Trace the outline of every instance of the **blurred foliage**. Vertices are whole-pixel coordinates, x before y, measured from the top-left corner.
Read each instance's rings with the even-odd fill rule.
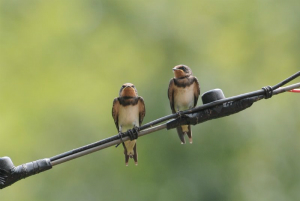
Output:
[[[147,111],[144,123],[169,114],[170,110],[167,95],[168,82],[173,76],[172,67],[182,63],[191,67],[201,86],[201,93],[214,88],[222,88],[227,97],[259,89],[267,85],[273,85],[298,71],[300,64],[300,0],[278,1],[215,0],[191,1],[167,0],[146,2],[134,0],[125,1],[107,0],[55,0],[51,1],[35,0],[0,0],[0,156],[10,156],[16,165],[55,155],[113,135],[117,133],[111,115],[112,100],[117,96],[122,83],[129,82],[136,84],[140,96],[144,97]],[[181,145],[175,130],[158,132],[138,139],[139,166],[134,166],[132,160],[125,168],[122,148],[109,148],[55,167],[51,170],[23,180],[0,192],[0,201],[13,200],[73,200],[213,200],[247,201],[254,200],[300,200],[300,163],[299,159],[300,149],[299,96],[287,93],[255,104],[252,108],[232,116],[207,122],[193,127],[194,145]]]

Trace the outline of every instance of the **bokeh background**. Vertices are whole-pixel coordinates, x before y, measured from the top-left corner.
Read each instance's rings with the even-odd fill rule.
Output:
[[[144,1],[130,0],[126,1],[108,0],[56,0],[52,1],[34,0],[0,0],[0,156],[10,156],[16,165],[55,155],[117,134],[111,115],[112,102],[124,82],[131,82],[136,85],[140,96],[145,99],[146,109],[145,123],[170,113],[167,91],[169,80],[173,77],[172,68],[178,64],[185,64],[191,67],[201,86],[201,93],[216,88],[221,88],[227,97],[257,90],[266,85],[273,85],[300,70],[300,1],[296,0],[253,0],[212,0],[194,1],[162,0]],[[192,127],[194,144],[181,145],[175,130],[164,130],[138,139],[139,166],[135,166],[132,160],[125,168],[122,147],[116,148],[112,147],[57,166],[51,170],[26,179],[0,191],[0,201],[13,200],[49,201],[64,200],[152,200],[206,200],[211,201],[300,200],[300,150],[299,95],[286,93],[257,103],[247,110],[232,116],[211,121]]]

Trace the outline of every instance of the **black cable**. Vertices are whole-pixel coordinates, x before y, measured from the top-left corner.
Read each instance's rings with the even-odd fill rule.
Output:
[[[268,86],[264,87],[260,90],[232,97],[228,98],[224,98],[195,108],[166,116],[148,123],[140,127],[135,127],[125,132],[85,146],[60,154],[49,159],[44,159],[25,164],[15,167],[9,157],[0,157],[0,189],[4,188],[23,178],[51,169],[53,166],[70,160],[116,144],[123,140],[123,136],[127,140],[132,140],[137,139],[139,135],[141,136],[147,134],[166,128],[171,129],[181,125],[195,125],[210,120],[234,114],[243,110],[251,106],[255,102],[264,98],[266,99],[271,98],[273,94],[275,95],[300,87],[300,83],[278,89],[278,88],[291,81],[300,75],[300,71],[272,87]],[[166,123],[155,126],[155,125],[171,119],[174,119]]]
[[[213,106],[227,102],[255,96],[260,95],[264,95],[262,94],[266,93],[264,89],[256,91],[247,93],[232,97],[216,101],[200,106],[197,107],[191,110],[187,110],[182,112],[182,114],[187,114],[199,111]],[[176,118],[178,116],[175,112],[175,114],[168,115],[155,120],[143,125],[143,126],[140,127],[140,130],[143,130],[151,127],[155,125],[166,121],[172,119]],[[278,88],[300,76],[300,71],[279,83],[273,86],[272,89],[273,91]]]
[[[281,86],[291,81],[297,77],[300,76],[300,71],[286,79],[272,87],[263,87],[266,89],[263,89],[243,94],[223,99],[219,100],[188,110],[182,111],[181,114],[182,115],[195,113],[214,106],[223,104],[224,103],[238,100],[251,97],[258,96],[262,96],[265,98],[271,97],[271,93],[276,89]],[[105,139],[76,149],[51,157],[50,160],[53,161],[72,155],[81,152],[85,150],[94,148],[101,145],[117,140],[118,140],[122,139],[120,135],[116,135]],[[138,132],[141,131],[145,130],[163,122],[173,119],[177,118],[178,114],[176,113],[174,114],[168,115],[155,120],[143,125],[143,126],[139,127],[139,131],[128,130],[128,131],[122,134],[122,138],[123,137],[129,136],[132,140],[133,139],[138,136]]]
[[[293,80],[299,76],[300,76],[300,71],[298,71],[298,72],[288,78],[277,84],[272,87],[273,91],[274,90],[280,87]]]

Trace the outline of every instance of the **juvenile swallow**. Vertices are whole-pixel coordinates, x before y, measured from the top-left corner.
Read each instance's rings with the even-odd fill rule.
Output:
[[[142,123],[143,119],[145,115],[145,106],[144,101],[142,97],[138,96],[137,90],[133,84],[129,83],[124,83],[119,92],[119,96],[113,100],[112,115],[116,126],[119,133],[124,132],[135,127],[139,127]],[[125,161],[125,165],[128,166],[128,162],[129,158],[133,158],[137,166],[138,162],[138,157],[136,145],[136,140],[131,140],[133,141],[127,140],[129,141],[122,142],[124,149]]]
[[[168,97],[170,102],[170,106],[173,114],[177,112],[193,108],[197,105],[198,98],[200,94],[200,87],[197,78],[192,75],[192,71],[188,66],[184,65],[178,65],[173,68],[174,78],[171,79],[169,83],[168,93]],[[184,134],[187,134],[189,138],[189,142],[192,143],[192,131],[190,125],[182,125],[177,127],[177,132],[182,144],[185,144]]]

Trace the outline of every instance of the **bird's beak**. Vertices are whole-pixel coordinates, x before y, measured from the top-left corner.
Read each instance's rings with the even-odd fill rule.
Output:
[[[181,69],[173,68],[172,70],[174,71],[179,70]]]
[[[134,89],[134,87],[132,86],[127,86],[123,89],[128,89],[126,88],[130,89]]]

